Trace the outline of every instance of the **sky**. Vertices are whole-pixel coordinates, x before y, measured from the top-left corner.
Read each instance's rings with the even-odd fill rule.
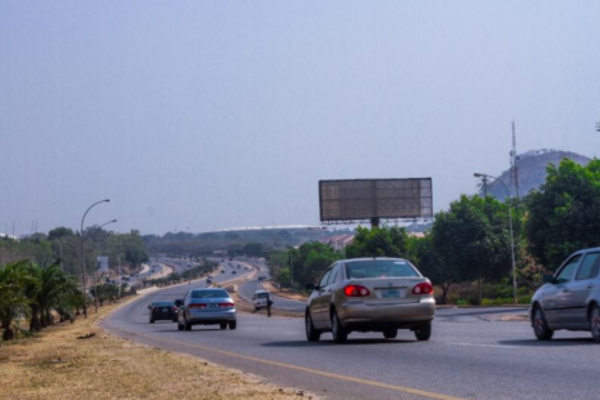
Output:
[[[498,175],[509,167],[512,119],[516,122],[518,152],[549,147],[592,156],[599,154],[600,134],[593,129],[600,116],[600,7],[599,1],[431,1],[423,0],[241,1],[40,1],[8,0],[0,1],[0,231],[12,231],[13,221],[18,235],[31,233],[33,220],[42,233],[60,225],[77,229],[88,205],[107,197],[112,201],[96,206],[86,217],[86,226],[118,219],[110,228],[123,233],[135,228],[146,234],[173,231],[201,232],[244,226],[319,224],[318,181],[324,179],[432,177],[434,210],[443,210],[463,193],[476,193],[475,171]]]

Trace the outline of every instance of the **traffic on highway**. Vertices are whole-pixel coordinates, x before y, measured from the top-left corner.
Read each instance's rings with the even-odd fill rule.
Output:
[[[214,288],[235,284],[240,294],[257,288],[257,276],[266,273],[266,266],[261,262],[236,260],[221,263],[210,284],[204,279],[151,292],[120,309],[103,322],[103,326],[113,333],[150,345],[194,355],[263,376],[276,383],[322,393],[332,399],[417,399],[424,398],[447,399],[596,399],[595,390],[578,382],[595,379],[595,368],[600,366],[594,351],[589,351],[592,344],[589,334],[555,330],[553,346],[533,338],[529,309],[521,307],[472,309],[438,308],[433,319],[433,309],[413,320],[432,321],[426,337],[410,337],[409,330],[415,326],[402,319],[391,333],[389,326],[360,326],[343,340],[336,339],[336,333],[324,338],[322,343],[315,343],[316,330],[326,325],[310,326],[306,324],[315,320],[313,303],[320,288],[327,290],[329,286],[319,283],[308,302],[303,304],[306,318],[288,317],[266,318],[261,315],[241,312],[236,314],[233,330],[224,330],[228,323],[211,319],[215,327],[208,325],[193,330],[186,323],[187,314],[180,307],[177,322],[142,323],[148,319],[147,302],[171,301]],[[410,300],[388,292],[369,306],[375,309],[397,308],[426,299],[432,299],[427,280],[420,277],[419,271],[404,265],[387,264],[401,261],[384,259],[374,275],[388,277],[382,281],[368,281],[365,265],[357,264],[344,272],[339,262],[327,270],[322,279],[338,272],[341,289],[330,288],[353,302],[357,295],[384,290],[405,290],[393,279],[407,279],[411,280]],[[544,382],[544,392],[530,382],[537,376],[554,376],[558,378]],[[348,285],[347,279],[360,279],[365,285]],[[216,302],[235,303],[221,293]],[[348,315],[340,313],[345,323],[352,320]],[[336,328],[329,324],[319,335]],[[347,342],[345,346],[328,346],[335,342]],[[598,268],[595,252],[592,268]],[[362,260],[345,260],[348,265]],[[345,293],[348,286],[352,286],[353,292]],[[585,262],[580,268],[591,269]],[[406,276],[393,278],[394,273]],[[215,307],[215,312],[221,315],[222,311]],[[387,285],[390,278],[395,285]],[[327,307],[339,304],[334,301]]]

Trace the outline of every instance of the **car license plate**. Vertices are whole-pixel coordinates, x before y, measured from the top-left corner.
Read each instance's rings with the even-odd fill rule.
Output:
[[[400,291],[397,289],[383,289],[382,292],[382,298],[396,298],[400,297]]]
[[[166,308],[162,308],[162,312],[168,312],[168,308],[164,307]]]
[[[217,308],[217,304],[213,303],[211,303],[210,305],[209,303],[209,308],[213,309],[216,308]]]

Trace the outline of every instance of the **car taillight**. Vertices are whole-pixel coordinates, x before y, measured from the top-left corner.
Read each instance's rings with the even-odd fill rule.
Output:
[[[228,308],[236,306],[234,305],[236,304],[231,302],[228,302],[224,303],[218,303],[219,308]]]
[[[172,307],[172,311],[175,312],[179,311],[178,310],[178,308],[176,307]]]
[[[348,297],[365,297],[370,295],[370,291],[365,287],[360,285],[349,285],[344,288],[344,294]]]
[[[194,303],[196,304],[191,304],[187,307],[190,308],[204,309],[207,308],[207,304],[199,303]]]
[[[155,307],[151,310],[154,312],[159,311],[160,308],[156,307]]]
[[[412,293],[418,295],[428,295],[433,293],[433,288],[431,284],[427,282],[423,282],[418,284],[413,288]]]

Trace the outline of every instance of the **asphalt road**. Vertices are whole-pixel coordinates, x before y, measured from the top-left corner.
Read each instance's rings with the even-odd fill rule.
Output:
[[[149,324],[146,306],[149,301],[180,298],[190,287],[203,287],[204,283],[169,288],[152,293],[121,308],[103,322],[105,328],[121,336],[157,347],[193,355],[262,376],[273,383],[310,391],[332,399],[463,399],[544,399],[598,399],[596,381],[600,363],[600,346],[593,343],[587,333],[558,332],[552,342],[536,342],[528,322],[502,322],[492,320],[499,314],[525,311],[505,309],[440,309],[433,325],[433,336],[429,342],[417,342],[410,331],[400,331],[397,340],[383,340],[380,334],[352,334],[347,345],[334,345],[329,334],[324,334],[321,343],[310,343],[305,340],[302,319],[238,314],[238,329],[222,331],[218,328],[195,326],[191,332],[178,332],[174,323],[168,322]],[[216,277],[219,281],[233,276],[228,273]]]
[[[259,270],[258,274],[251,280],[243,284],[238,287],[238,294],[248,301],[252,302],[253,295],[256,290],[263,289],[262,285],[263,281],[259,281],[258,277],[262,275],[269,279],[271,278],[269,270],[265,263],[263,263],[256,261],[248,261],[244,260],[243,262],[257,267]],[[289,311],[305,311],[306,303],[271,294],[271,298],[273,302],[273,308]]]

